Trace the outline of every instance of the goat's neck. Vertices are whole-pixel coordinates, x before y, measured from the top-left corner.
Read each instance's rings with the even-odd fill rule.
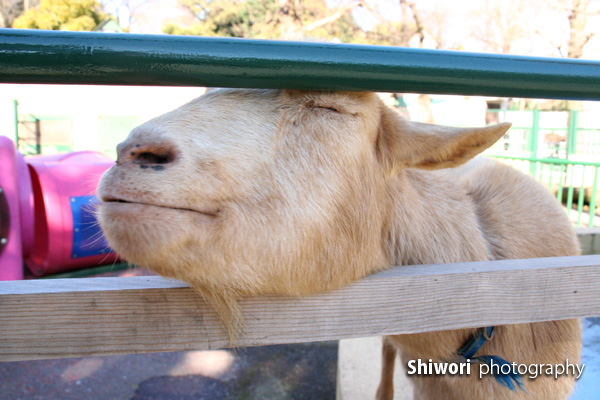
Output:
[[[488,247],[480,229],[473,202],[464,189],[458,177],[447,170],[433,171],[424,171],[413,169],[408,169],[400,172],[396,179],[389,182],[388,189],[391,215],[385,236],[393,265],[405,265],[475,261],[481,261],[490,259]]]
[[[445,171],[404,170],[396,178],[388,184],[392,216],[384,236],[389,241],[386,245],[392,265],[405,265],[475,261],[490,259],[488,248],[480,229],[473,204],[455,174]],[[474,330],[460,330],[395,336],[393,341],[401,348],[404,358],[447,359],[452,357]]]

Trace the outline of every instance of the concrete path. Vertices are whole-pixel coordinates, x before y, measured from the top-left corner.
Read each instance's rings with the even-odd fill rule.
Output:
[[[304,399],[308,400],[333,399],[335,396],[337,341],[305,344],[272,346],[240,349],[235,352],[227,350],[165,353],[81,358],[7,363],[0,363],[0,400],[217,400],[243,400],[260,399],[281,400]]]

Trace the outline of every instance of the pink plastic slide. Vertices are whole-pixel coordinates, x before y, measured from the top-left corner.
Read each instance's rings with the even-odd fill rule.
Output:
[[[116,255],[108,246],[95,218],[94,211],[97,200],[94,194],[96,186],[101,176],[115,162],[100,153],[90,151],[76,152],[47,156],[33,156],[25,159],[16,151],[10,139],[0,136],[0,185],[2,192],[0,199],[0,236],[6,231],[7,240],[0,244],[0,280],[23,279],[23,259],[31,273],[40,276],[116,261]],[[3,209],[3,195],[6,205]]]

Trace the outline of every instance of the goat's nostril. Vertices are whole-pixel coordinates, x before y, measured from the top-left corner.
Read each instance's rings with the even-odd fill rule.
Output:
[[[134,152],[130,152],[133,159],[133,163],[138,164],[165,164],[169,163],[174,159],[169,151],[159,152],[155,152],[143,151],[138,153]]]
[[[141,165],[145,168],[151,167],[156,170],[160,170],[164,169],[164,165],[175,161],[177,153],[173,145],[167,143],[155,144],[150,145],[138,144],[119,145],[118,149],[118,154],[117,165],[124,165],[129,163]]]

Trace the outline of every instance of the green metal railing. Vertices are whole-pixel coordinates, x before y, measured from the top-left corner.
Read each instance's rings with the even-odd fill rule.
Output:
[[[487,156],[502,160],[516,168],[528,173],[541,182],[566,206],[567,213],[576,226],[580,227],[584,225],[589,227],[600,226],[600,215],[596,214],[600,211],[600,187],[598,179],[600,163],[588,162],[578,162],[569,160],[550,158],[541,159],[535,158],[518,157],[503,155],[489,155]],[[581,221],[585,214],[588,218],[587,222]],[[576,209],[576,215],[571,215]]]
[[[19,136],[18,115],[18,102],[17,100],[13,100],[13,117],[14,133],[14,137],[15,143],[18,147]]]
[[[15,106],[16,144],[16,148],[24,155],[53,154],[63,152],[73,151],[72,141],[65,143],[64,141],[51,143],[47,143],[47,138],[43,138],[41,124],[67,121],[70,123],[71,117],[64,115],[41,115],[25,114],[19,119],[18,109]]]
[[[595,214],[600,203],[598,176],[600,138],[600,129],[582,128],[578,126],[580,112],[576,110],[565,111],[515,110],[492,110],[492,114],[503,113],[495,118],[499,121],[514,120],[519,122],[513,125],[505,138],[498,143],[488,152],[495,157],[502,159],[534,177],[546,185],[566,207],[568,215],[576,226],[600,226],[600,217]],[[550,127],[544,117],[548,117],[552,120],[558,119],[565,125]],[[554,143],[545,139],[554,136]]]
[[[595,160],[600,160],[600,128],[580,127],[578,123],[580,114],[586,116],[589,112],[582,112],[577,110],[561,111],[542,111],[537,110],[486,110],[487,115],[500,114],[493,119],[498,122],[504,122],[516,119],[520,121],[512,126],[508,139],[501,141],[495,148],[503,147],[505,151],[515,151],[519,153],[527,152],[530,157],[537,158],[556,157],[568,159],[575,157],[580,161]],[[547,116],[552,114],[559,115],[564,122],[564,126],[550,126],[546,123],[541,123]],[[561,140],[551,144],[545,140],[548,134],[562,136]],[[536,168],[534,163],[531,168]]]
[[[108,84],[167,86],[206,86],[343,90],[450,94],[600,100],[600,61],[515,56],[377,46],[193,37],[84,32],[38,31],[0,29],[0,82],[27,83]]]

